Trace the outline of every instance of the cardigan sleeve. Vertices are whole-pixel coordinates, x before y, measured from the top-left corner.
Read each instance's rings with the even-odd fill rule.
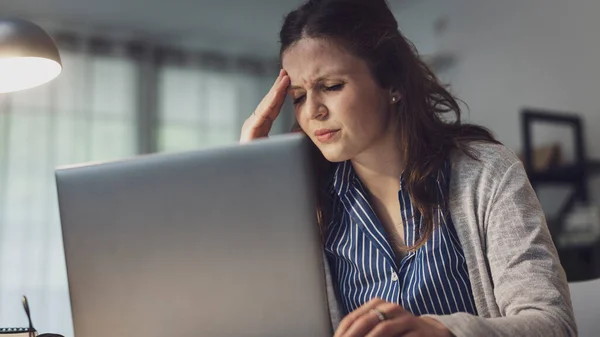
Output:
[[[522,164],[517,161],[509,167],[499,181],[488,183],[482,190],[490,191],[491,195],[487,204],[483,224],[487,249],[485,253],[491,278],[493,283],[493,290],[501,317],[487,318],[461,313],[440,316],[428,315],[444,324],[456,337],[479,336],[504,336],[508,337],[531,336],[547,337],[552,336],[576,336],[577,332],[570,299],[568,284],[546,224],[544,215],[536,195],[530,184]]]

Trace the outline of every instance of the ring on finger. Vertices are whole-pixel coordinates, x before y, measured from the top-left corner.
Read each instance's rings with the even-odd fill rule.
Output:
[[[376,308],[374,308],[369,311],[373,312],[376,315],[380,323],[388,319],[388,317],[380,310]]]

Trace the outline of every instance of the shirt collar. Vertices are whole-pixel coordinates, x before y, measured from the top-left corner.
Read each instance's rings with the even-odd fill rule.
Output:
[[[330,179],[328,190],[330,194],[336,194],[341,197],[346,194],[351,186],[357,178],[350,160],[338,163],[337,164]],[[449,158],[447,158],[442,165],[439,170],[431,175],[429,179],[434,179],[444,192],[448,190],[449,179],[451,171],[451,164]],[[402,174],[400,178],[401,182],[401,190],[404,190],[405,183]]]
[[[355,174],[350,160],[346,160],[348,161],[341,162],[337,164],[331,178],[330,182],[330,186],[329,190],[331,194],[336,194],[341,197],[346,194],[350,187],[352,182],[355,178]]]

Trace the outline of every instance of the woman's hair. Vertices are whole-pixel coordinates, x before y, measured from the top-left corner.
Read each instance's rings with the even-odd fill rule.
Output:
[[[418,240],[410,249],[417,249],[429,239],[435,227],[434,215],[438,210],[447,211],[446,200],[439,200],[435,180],[430,177],[438,173],[452,149],[459,149],[475,159],[475,154],[469,150],[468,144],[473,141],[498,143],[487,129],[474,125],[464,124],[460,122],[461,109],[456,99],[440,82],[424,62],[418,57],[415,47],[399,32],[397,22],[385,0],[310,0],[287,15],[280,33],[280,58],[285,51],[303,38],[322,38],[341,45],[349,52],[365,61],[376,81],[383,88],[395,88],[401,96],[397,112],[392,118],[392,122],[397,124],[399,141],[404,167],[404,182],[413,204],[420,211],[423,226]],[[317,209],[318,218],[322,233],[326,233],[331,204],[326,189],[333,165],[326,160],[315,147],[317,174],[320,188]]]

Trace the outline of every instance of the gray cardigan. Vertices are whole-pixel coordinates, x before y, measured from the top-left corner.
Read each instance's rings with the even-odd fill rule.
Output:
[[[447,315],[428,315],[444,324],[456,337],[477,336],[538,336],[542,337],[559,336],[577,336],[567,281],[548,230],[542,210],[519,159],[508,149],[501,145],[474,143],[472,147],[479,160],[475,160],[456,150],[451,156],[452,167],[449,204],[451,216],[465,255],[478,316],[462,313]],[[330,313],[333,327],[337,327],[342,315],[326,258],[325,260]]]

